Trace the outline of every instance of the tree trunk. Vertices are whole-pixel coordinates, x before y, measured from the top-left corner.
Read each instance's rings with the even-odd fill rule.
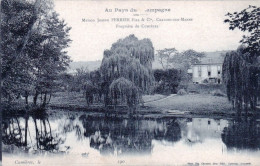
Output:
[[[20,137],[20,143],[22,143],[22,130],[21,129],[19,120],[16,118],[15,119],[17,123],[19,133]]]
[[[27,107],[28,105],[28,95],[29,97],[27,90],[25,93],[25,101]]]
[[[47,100],[47,92],[44,92],[44,96],[42,104],[42,107],[45,108]]]
[[[235,108],[239,116],[241,115],[241,109],[240,104],[238,99],[235,99]]]
[[[37,90],[33,98],[33,103],[36,107],[37,101],[37,100],[39,93]]]
[[[39,147],[39,132],[37,126],[37,122],[35,118],[34,120],[35,127],[36,139],[36,143],[38,149]]]
[[[105,94],[105,98],[104,96],[105,100],[104,98],[105,102],[104,100],[105,106],[106,108],[109,104],[109,99],[108,94]]]
[[[246,117],[248,114],[248,102],[246,98],[245,100],[244,107],[246,113]]]
[[[28,114],[26,114],[25,117],[25,140],[24,145],[27,146],[27,138],[28,124],[28,117],[29,119]]]
[[[252,99],[250,101],[250,106],[253,111],[256,107],[256,102],[253,96]]]
[[[232,101],[232,106],[234,110],[235,108],[235,103],[233,99]]]
[[[46,103],[49,104],[52,96],[52,94],[50,93],[48,102]]]
[[[87,106],[89,107],[90,103],[89,104],[89,99],[88,92],[85,92],[85,98],[87,102]]]

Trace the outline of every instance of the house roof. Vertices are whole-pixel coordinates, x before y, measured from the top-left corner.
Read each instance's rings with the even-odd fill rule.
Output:
[[[217,64],[223,64],[224,60],[224,57],[226,56],[224,56],[227,51],[218,51],[214,52],[209,52],[205,53],[205,57],[201,58],[200,61],[202,62],[195,64],[192,65],[202,65]]]

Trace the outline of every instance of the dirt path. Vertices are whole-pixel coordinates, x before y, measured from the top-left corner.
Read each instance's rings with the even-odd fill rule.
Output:
[[[178,94],[172,94],[163,98],[158,99],[151,101],[144,102],[144,104],[149,103],[149,104],[155,102],[162,101],[169,98],[176,96]]]

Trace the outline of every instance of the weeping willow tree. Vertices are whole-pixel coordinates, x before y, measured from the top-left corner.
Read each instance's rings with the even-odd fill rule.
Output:
[[[255,109],[257,104],[257,99],[259,96],[259,85],[258,81],[259,77],[259,67],[256,66],[249,63],[248,59],[251,59],[249,53],[245,51],[245,47],[242,46],[237,49],[237,51],[228,52],[225,57],[223,65],[223,80],[226,86],[228,99],[232,102],[233,106],[238,112],[239,113],[241,113],[241,110],[245,110],[247,113],[248,109],[248,108]]]
[[[138,40],[133,34],[123,39],[118,40],[117,42],[113,44],[110,50],[105,50],[101,66],[100,68],[103,82],[102,87],[105,100],[104,99],[105,105],[112,104],[116,105],[121,104],[126,104],[130,107],[136,106],[140,101],[140,95],[144,93],[149,93],[153,84],[154,80],[152,69],[152,62],[154,59],[154,49],[152,43],[149,39]]]
[[[114,80],[109,87],[110,91],[110,94],[112,101],[113,104],[116,105],[121,102],[125,103],[132,108],[132,107],[136,106],[139,102],[140,97],[139,94],[139,88],[134,85],[134,83],[122,77],[121,78]]]
[[[240,42],[243,46],[239,47],[237,51],[233,52],[227,53],[223,66],[223,79],[226,85],[227,89],[227,94],[230,101],[232,101],[233,105],[240,113],[241,109],[245,109],[246,113],[249,105],[251,109],[255,109],[260,96],[260,41],[259,20],[260,8],[256,6],[249,5],[249,7],[239,12],[227,13],[227,19],[223,21],[229,24],[229,29],[231,30],[238,29],[246,33]]]

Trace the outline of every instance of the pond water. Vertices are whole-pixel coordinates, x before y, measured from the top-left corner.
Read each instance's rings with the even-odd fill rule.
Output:
[[[2,124],[2,135],[3,165],[10,165],[25,161],[28,163],[32,160],[34,164],[39,163],[45,165],[51,164],[58,165],[83,165],[87,163],[95,164],[126,165],[159,165],[163,164],[174,165],[195,165],[199,163],[201,165],[214,164],[219,165],[223,164],[260,165],[260,120],[244,120],[204,118],[180,118],[175,117],[163,118],[128,118],[106,117],[101,114],[74,113],[70,112],[68,113],[58,113],[50,115],[38,116],[18,116],[4,117]]]

